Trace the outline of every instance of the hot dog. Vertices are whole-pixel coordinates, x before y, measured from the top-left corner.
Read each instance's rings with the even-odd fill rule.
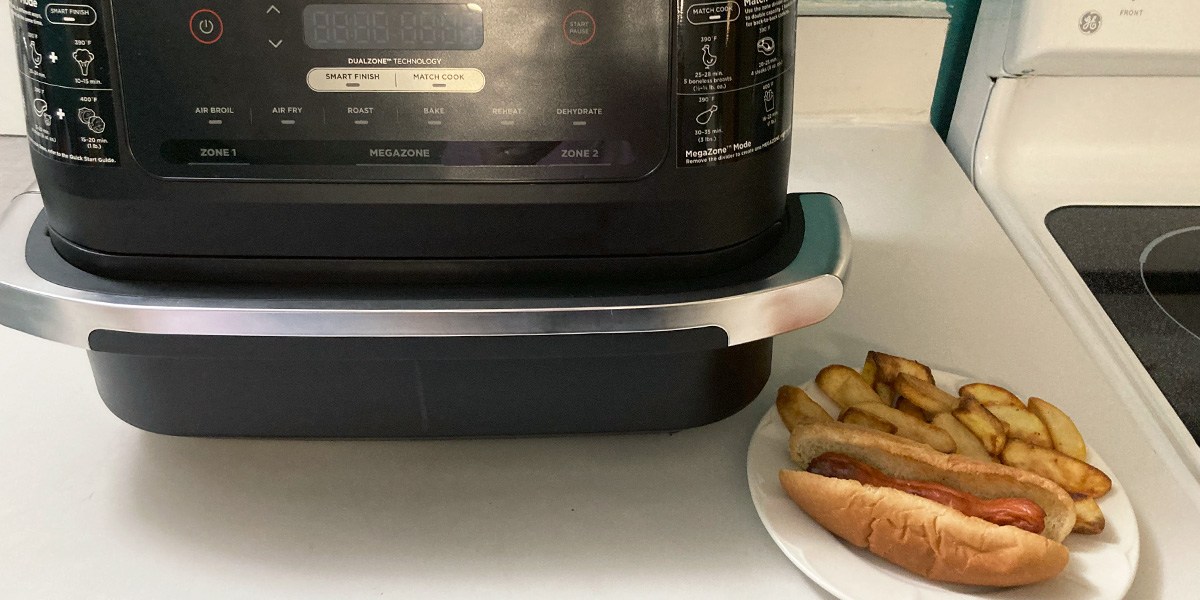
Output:
[[[1008,466],[940,453],[925,445],[877,431],[832,422],[797,426],[790,440],[791,457],[801,470],[781,470],[779,479],[788,496],[821,525],[838,536],[916,574],[938,581],[1005,587],[1029,584],[1052,578],[1065,568],[1070,554],[1061,542],[1071,531],[1076,517],[1071,497],[1055,483],[1034,474]]]

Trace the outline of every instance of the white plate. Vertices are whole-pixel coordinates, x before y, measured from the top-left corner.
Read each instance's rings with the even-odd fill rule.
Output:
[[[779,469],[795,468],[788,455],[788,433],[773,405],[763,417],[753,435],[748,449],[747,468],[751,496],[763,524],[785,555],[810,578],[830,593],[842,599],[854,600],[879,598],[946,599],[986,595],[993,598],[1048,599],[1062,600],[1077,599],[1098,600],[1123,598],[1132,583],[1138,562],[1139,542],[1136,520],[1129,500],[1121,484],[1101,458],[1089,449],[1088,462],[1101,469],[1113,479],[1112,491],[1098,501],[1106,517],[1106,529],[1099,535],[1071,534],[1064,543],[1070,550],[1069,566],[1055,578],[1038,584],[1014,588],[975,587],[929,581],[897,567],[870,553],[842,541],[809,518],[784,492],[778,480]],[[975,380],[935,370],[933,375],[939,386],[954,394],[960,386]],[[801,387],[834,415],[836,405],[811,381]]]

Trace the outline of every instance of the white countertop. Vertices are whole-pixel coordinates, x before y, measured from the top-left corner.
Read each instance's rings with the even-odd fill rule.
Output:
[[[753,405],[721,423],[680,433],[508,440],[331,442],[176,439],[141,432],[111,416],[96,394],[84,352],[0,328],[0,582],[2,597],[204,598],[489,597],[824,597],[777,549],[756,516],[746,485],[745,450],[752,431],[782,383],[801,383],[830,361],[858,362],[869,348],[911,356],[938,368],[977,375],[1042,396],[1065,407],[1129,492],[1142,533],[1141,567],[1130,598],[1183,598],[1200,586],[1192,550],[1200,534],[1200,488],[1143,414],[1128,409],[1111,391],[931,128],[920,123],[846,124],[813,121],[797,123],[792,190],[831,192],[843,201],[854,236],[853,266],[845,301],[827,322],[778,338],[773,379]],[[32,181],[21,140],[0,139],[0,191],[8,198]]]

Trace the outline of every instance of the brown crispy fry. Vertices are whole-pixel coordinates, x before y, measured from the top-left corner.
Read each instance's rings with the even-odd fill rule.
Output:
[[[843,409],[865,402],[870,402],[882,404],[882,400],[855,369],[842,365],[829,365],[821,370],[816,377],[816,383],[823,392]]]
[[[945,392],[933,384],[915,377],[907,373],[900,373],[894,381],[893,386],[898,394],[913,403],[927,413],[933,414],[951,411],[958,407],[959,399]]]
[[[985,383],[973,383],[962,386],[959,390],[959,396],[973,398],[985,406],[1008,405],[1024,407],[1024,403],[1015,395],[1003,387]]]
[[[953,438],[943,430],[893,408],[880,403],[864,403],[855,405],[855,408],[888,422],[896,427],[896,435],[927,444],[937,450],[943,452],[954,452],[956,448]]]
[[[914,360],[874,351],[869,351],[867,357],[867,361],[875,364],[875,381],[881,381],[891,384],[900,373],[907,373],[922,380],[934,383],[934,377],[929,367]]]
[[[956,453],[989,462],[994,462],[993,458],[984,447],[982,442],[961,422],[949,412],[933,415],[932,424],[946,431],[954,440],[957,446]]]
[[[926,420],[925,412],[920,407],[903,397],[898,396],[893,404],[894,408],[921,420]]]
[[[893,434],[897,434],[897,429],[896,425],[863,410],[857,406],[853,406],[844,410],[837,420],[847,424],[857,425],[881,431],[886,433]]]
[[[1029,410],[1044,422],[1048,430],[1054,448],[1059,451],[1079,460],[1086,460],[1087,452],[1084,440],[1073,420],[1060,409],[1052,404],[1036,397],[1030,397],[1029,402]]]
[[[999,455],[1008,440],[1007,425],[990,412],[974,398],[964,397],[961,402],[959,407],[951,413],[978,438],[988,453],[994,456]]]
[[[1096,500],[1092,498],[1075,499],[1076,522],[1071,532],[1085,534],[1099,534],[1104,530],[1106,523],[1105,518]]]
[[[1008,425],[1008,434],[1010,438],[1021,439],[1035,445],[1049,448],[1053,447],[1050,434],[1044,422],[1028,409],[1022,406],[1002,405],[993,405],[984,407]]]
[[[1033,472],[1057,483],[1069,493],[1079,496],[1095,498],[1103,496],[1111,489],[1112,481],[1107,475],[1093,466],[1052,449],[1036,446],[1019,439],[1010,439],[1000,455],[1001,461],[1005,464]]]
[[[798,387],[785,385],[779,388],[776,401],[776,407],[783,422],[789,431],[794,430],[797,424],[830,421],[834,419],[802,389]]]

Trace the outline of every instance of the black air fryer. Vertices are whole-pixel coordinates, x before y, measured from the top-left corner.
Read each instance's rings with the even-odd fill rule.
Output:
[[[17,198],[1,223],[0,320],[14,328],[88,349],[102,398],[119,417],[146,430],[177,435],[380,437],[534,434],[682,429],[728,417],[755,397],[769,376],[772,336],[820,321],[839,304],[848,260],[848,235],[838,202],[827,195],[787,195],[795,34],[795,1],[596,0],[307,2],[298,0],[74,0],[70,3],[12,0],[31,150],[41,192]]]

